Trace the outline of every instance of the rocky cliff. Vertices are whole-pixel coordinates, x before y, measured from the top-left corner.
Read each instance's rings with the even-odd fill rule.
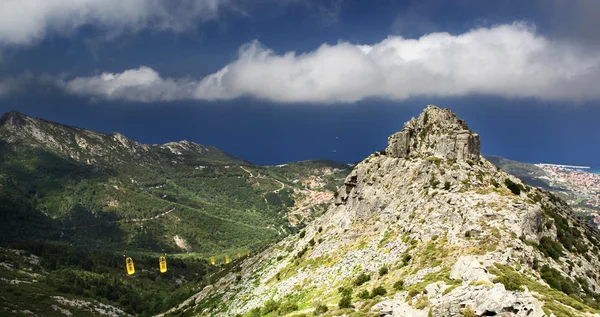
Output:
[[[598,273],[600,269],[596,233],[588,230],[564,202],[545,191],[525,185],[518,179],[499,170],[479,154],[479,137],[449,110],[429,105],[418,118],[410,120],[402,131],[390,136],[387,150],[373,154],[357,165],[338,190],[335,202],[324,215],[307,226],[303,232],[290,237],[249,259],[216,283],[207,287],[170,312],[208,316],[313,314],[363,316],[598,316]]]

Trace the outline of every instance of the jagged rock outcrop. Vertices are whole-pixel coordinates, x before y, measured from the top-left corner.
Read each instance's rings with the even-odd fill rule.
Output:
[[[311,313],[320,301],[334,311],[343,296],[349,297],[353,307],[340,309],[337,315],[359,312],[384,316],[517,316],[540,317],[553,313],[559,316],[576,316],[581,309],[589,315],[600,316],[595,308],[600,290],[597,274],[600,270],[597,235],[586,227],[561,200],[542,190],[524,185],[520,180],[499,170],[480,155],[479,138],[449,110],[429,105],[418,118],[410,120],[400,132],[390,136],[387,151],[374,153],[356,166],[339,189],[335,202],[324,215],[307,226],[301,234],[287,238],[251,259],[247,260],[217,283],[195,295],[175,310],[190,310],[203,315],[228,316],[260,310],[269,301],[283,305],[295,302],[303,313]],[[223,303],[220,310],[209,305],[216,300]],[[358,279],[361,274],[370,278]]]
[[[478,161],[480,157],[480,139],[478,135],[470,131],[466,123],[462,120],[458,119],[454,113],[447,109],[443,109],[430,105],[424,111],[417,119],[414,118],[407,122],[401,131],[390,136],[388,140],[389,143],[387,151],[393,157],[404,158],[409,157],[435,157],[447,159],[463,161],[468,160]]]

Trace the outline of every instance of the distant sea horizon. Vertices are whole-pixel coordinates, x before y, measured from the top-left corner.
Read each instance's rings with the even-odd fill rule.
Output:
[[[592,173],[596,174],[600,174],[600,168],[598,168],[592,167],[589,171]]]

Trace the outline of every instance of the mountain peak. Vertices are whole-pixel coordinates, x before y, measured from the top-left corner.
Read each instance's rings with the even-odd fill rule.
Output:
[[[28,116],[24,114],[20,113],[16,111],[11,111],[4,113],[0,119],[0,126],[5,126],[3,125],[9,124],[15,126],[22,126],[26,124]]]
[[[408,157],[435,157],[462,161],[467,160],[478,161],[480,157],[480,139],[478,135],[470,131],[465,121],[458,118],[451,110],[442,108],[432,105],[428,105],[418,118],[413,118],[405,124],[402,130],[392,135],[388,139],[388,147],[386,152],[395,157],[403,158]]]

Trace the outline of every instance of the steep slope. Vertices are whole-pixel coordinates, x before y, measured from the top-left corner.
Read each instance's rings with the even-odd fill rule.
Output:
[[[549,191],[553,194],[567,202],[571,206],[578,216],[586,218],[591,226],[600,227],[600,218],[597,213],[600,211],[600,206],[598,194],[600,191],[600,176],[593,174],[581,169],[561,168],[550,165],[537,165],[519,162],[495,156],[488,156],[485,158],[504,171],[517,177],[530,186],[540,187]]]
[[[532,164],[524,163],[495,156],[486,156],[487,160],[502,170],[519,178],[528,185],[542,188],[556,192],[561,190],[552,186],[549,183],[545,178],[547,177],[547,173],[542,169]]]
[[[215,255],[222,252],[236,253],[259,248],[284,236],[301,220],[288,221],[287,213],[298,209],[294,201],[314,192],[295,184],[284,168],[273,166],[256,166],[214,148],[186,141],[155,145],[140,144],[118,133],[104,134],[32,118],[16,112],[8,112],[0,120],[0,192],[2,227],[0,238],[1,243],[39,238],[72,243],[77,245],[141,251],[186,252],[192,251]],[[306,177],[324,177],[324,184],[337,182],[330,176],[340,172],[344,177],[348,171],[330,162],[326,164],[308,162],[305,166],[300,166]],[[327,190],[329,199],[334,193]],[[326,199],[317,203],[330,202]]]
[[[529,187],[516,178],[498,169],[480,155],[479,137],[449,110],[428,106],[420,116],[409,121],[402,131],[390,136],[387,150],[372,155],[357,165],[338,190],[335,203],[324,215],[310,224],[300,233],[285,239],[253,258],[243,261],[237,273],[231,273],[192,297],[170,312],[175,315],[232,316],[238,314],[261,316],[313,314],[362,316],[374,314],[380,316],[583,316],[598,315],[599,269],[597,233],[590,231],[563,201],[543,190]]]

